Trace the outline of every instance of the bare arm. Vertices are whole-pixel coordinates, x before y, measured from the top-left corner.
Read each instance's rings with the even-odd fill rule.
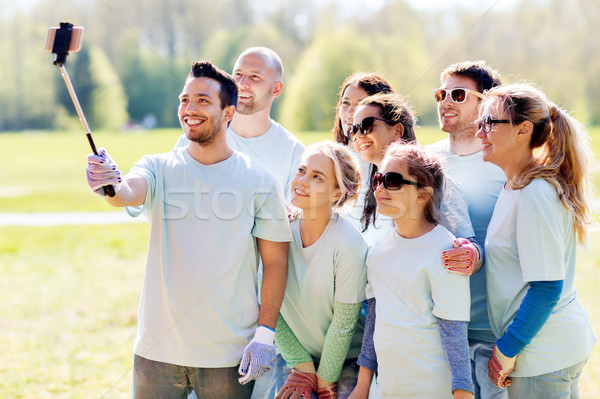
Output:
[[[288,260],[288,242],[275,242],[257,238],[257,243],[263,266],[263,277],[261,291],[261,305],[259,319],[259,325],[263,325],[275,329],[287,282]]]
[[[106,201],[111,205],[116,207],[135,206],[141,205],[144,203],[148,187],[146,180],[138,174],[133,173],[129,173],[123,177],[123,181],[119,186],[114,197],[105,197]]]
[[[349,399],[364,399],[368,398],[370,387],[374,373],[374,371],[362,366],[360,366],[358,377],[357,384],[348,398]]]

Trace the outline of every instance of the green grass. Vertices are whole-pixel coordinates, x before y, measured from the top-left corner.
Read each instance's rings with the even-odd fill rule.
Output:
[[[0,212],[45,212],[68,211],[106,211],[112,208],[92,194],[88,188],[85,176],[86,154],[91,152],[88,142],[84,134],[79,132],[61,133],[8,133],[0,134]],[[94,133],[94,140],[97,147],[105,147],[123,172],[127,172],[144,154],[170,151],[181,133],[180,129],[169,129],[146,132],[123,133],[107,132]],[[297,135],[305,144],[332,138],[331,132],[302,132]],[[423,129],[423,143],[432,141],[431,137],[441,136],[437,129]]]
[[[130,398],[132,354],[137,322],[137,311],[143,275],[149,229],[146,223],[106,226],[0,227],[0,366],[0,398]],[[89,191],[85,178],[85,156],[89,151],[88,143],[81,133],[0,134],[0,212],[114,210]],[[144,153],[170,151],[180,133],[178,129],[126,134],[102,132],[94,135],[97,145],[106,147],[122,169],[126,172]],[[580,251],[576,281],[581,301],[588,311],[596,332],[600,333],[600,312],[596,290],[600,283],[600,242],[600,231],[591,236],[590,252]],[[600,345],[596,345],[580,382],[582,399],[600,398]],[[433,128],[420,128],[417,133],[421,143],[428,143],[446,136]],[[330,132],[308,133],[297,134],[307,144],[331,137]],[[600,154],[600,128],[592,131],[595,154]],[[599,178],[596,169],[593,178]]]

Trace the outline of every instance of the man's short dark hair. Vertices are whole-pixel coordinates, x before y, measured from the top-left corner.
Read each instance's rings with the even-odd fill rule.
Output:
[[[185,81],[188,81],[191,79],[204,77],[218,81],[221,86],[219,96],[221,103],[221,109],[231,105],[237,108],[238,94],[238,88],[235,81],[231,75],[210,62],[208,61],[197,61],[192,66],[190,73]]]
[[[466,61],[453,64],[444,70],[441,75],[441,80],[442,84],[449,76],[455,75],[468,77],[474,80],[477,85],[480,92],[483,92],[497,86],[502,85],[501,75],[484,61],[480,61]]]

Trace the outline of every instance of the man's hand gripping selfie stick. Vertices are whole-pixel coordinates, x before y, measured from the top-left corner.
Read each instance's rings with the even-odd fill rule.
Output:
[[[74,27],[71,23],[60,22],[60,28],[53,27],[49,28],[46,44],[46,50],[50,51],[55,54],[54,65],[59,66],[62,75],[73,103],[76,109],[79,119],[82,124],[88,140],[94,154],[98,156],[98,153],[92,137],[90,129],[68,74],[64,66],[69,51],[78,52],[81,48],[81,36],[83,31],[83,27]],[[115,196],[115,188],[111,185],[103,187],[105,194],[110,197]]]

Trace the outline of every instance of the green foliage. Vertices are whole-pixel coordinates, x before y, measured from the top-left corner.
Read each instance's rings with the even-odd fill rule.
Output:
[[[9,20],[0,17],[0,49],[3,59],[0,63],[0,130],[20,130],[26,128],[32,128],[39,129],[48,127],[53,118],[54,110],[54,105],[52,98],[54,87],[51,79],[58,73],[52,65],[53,58],[43,50],[44,42],[41,33],[42,29],[38,25],[31,23],[26,14],[18,13]],[[36,43],[35,51],[29,51],[27,43]],[[41,65],[48,66],[44,69]]]
[[[111,63],[101,48],[94,46],[82,48],[81,52],[69,57],[64,67],[70,77],[75,92],[91,130],[102,129],[118,129],[123,127],[127,122],[129,118],[127,111],[127,97],[119,77]],[[54,120],[57,127],[70,129],[74,124],[73,120],[79,120],[64,80],[60,76],[53,79],[60,88],[56,93],[57,98],[56,113]],[[70,119],[67,115],[71,115]]]
[[[600,61],[600,3],[596,0],[520,0],[512,6],[498,2],[479,2],[468,7],[458,4],[438,9],[414,7],[412,1],[396,0],[381,2],[379,7],[367,3],[330,1],[318,2],[227,0],[216,2],[181,0],[175,3],[165,0],[110,2],[95,0],[37,0],[35,7],[22,7],[20,12],[3,12],[0,17],[0,46],[4,59],[0,66],[1,89],[0,94],[0,130],[21,130],[65,126],[65,112],[75,115],[50,54],[41,51],[47,27],[66,20],[85,27],[84,52],[69,56],[69,73],[73,76],[77,91],[86,109],[93,87],[86,87],[85,74],[91,84],[90,68],[85,67],[85,52],[100,47],[108,59],[100,68],[103,88],[95,91],[98,96],[109,96],[108,104],[92,105],[89,112],[103,114],[94,121],[94,128],[116,125],[127,117],[123,111],[124,103],[132,119],[138,123],[148,114],[154,114],[160,126],[177,126],[173,107],[190,64],[199,58],[211,59],[226,70],[230,70],[236,57],[245,47],[259,45],[272,47],[281,55],[286,71],[284,79],[287,85],[272,114],[295,129],[329,129],[335,100],[332,87],[338,85],[348,74],[361,70],[377,71],[387,77],[398,92],[409,94],[424,124],[435,124],[435,104],[431,99],[431,89],[439,85],[439,73],[448,65],[458,61],[483,59],[500,71],[506,82],[521,80],[533,81],[547,93],[550,99],[570,110],[586,124],[600,123]],[[119,89],[113,76],[115,72],[124,88]],[[105,64],[110,64],[115,71],[108,71]]]
[[[282,123],[290,130],[324,130],[331,129],[338,97],[340,85],[346,76],[357,70],[368,68],[367,64],[370,56],[370,48],[367,40],[352,29],[347,29],[328,34],[320,35],[304,52],[298,63],[295,73],[286,87],[284,100],[281,106],[280,118]]]
[[[119,78],[109,60],[104,53],[99,47],[92,47],[90,51],[90,74],[93,80],[91,96],[91,104],[90,123],[98,129],[118,129],[123,127],[128,120],[127,108],[127,99]]]

